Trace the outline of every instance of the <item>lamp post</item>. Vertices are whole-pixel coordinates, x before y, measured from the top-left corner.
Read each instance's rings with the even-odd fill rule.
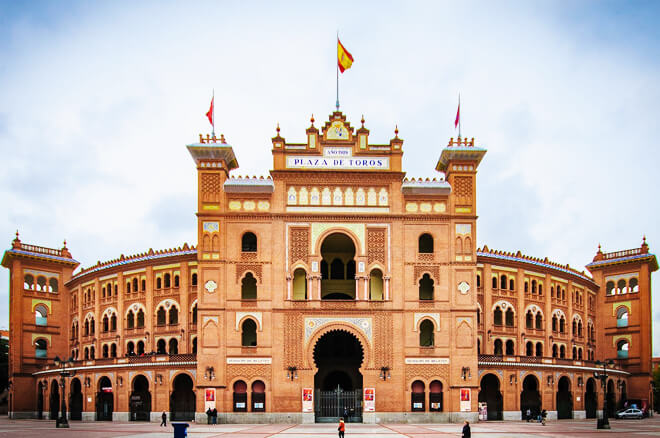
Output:
[[[607,366],[611,367],[614,365],[614,361],[612,359],[603,362],[599,361],[595,361],[595,365],[599,367],[602,365],[603,369],[602,373],[597,371],[593,373],[594,377],[601,380],[601,385],[603,389],[604,398],[603,407],[603,418],[597,420],[597,429],[611,429],[610,428],[607,412],[607,395],[606,390],[608,374],[607,373]]]
[[[74,362],[72,356],[67,360],[61,360],[57,355],[54,360],[55,366],[59,368],[59,373],[61,377],[60,381],[60,385],[62,390],[61,411],[61,415],[56,421],[56,428],[70,428],[67,420],[66,410],[65,387],[66,387],[65,382],[66,377],[72,377],[76,374],[74,370],[69,370],[68,368],[72,367]]]

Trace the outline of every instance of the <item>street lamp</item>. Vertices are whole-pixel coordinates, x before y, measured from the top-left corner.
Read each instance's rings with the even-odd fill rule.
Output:
[[[607,373],[607,366],[611,367],[614,365],[614,361],[612,359],[603,362],[599,361],[594,362],[597,367],[603,366],[603,372],[601,373],[597,371],[593,372],[594,377],[601,380],[601,385],[603,389],[604,398],[603,407],[603,418],[597,420],[597,429],[611,429],[610,428],[607,412],[607,397],[606,390],[608,374]]]
[[[70,427],[68,423],[66,414],[65,383],[65,377],[73,377],[75,374],[75,370],[68,369],[74,365],[73,357],[71,357],[67,360],[61,360],[57,355],[54,360],[54,365],[59,368],[59,373],[61,377],[60,384],[62,391],[61,411],[61,415],[56,421],[56,428],[68,428]]]

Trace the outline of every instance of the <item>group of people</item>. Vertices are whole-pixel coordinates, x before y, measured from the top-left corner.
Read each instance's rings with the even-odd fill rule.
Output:
[[[211,410],[209,406],[206,412],[208,420],[208,424],[217,424],[218,410],[215,408]]]
[[[526,421],[529,422],[533,421],[535,419],[540,423],[545,426],[546,424],[547,412],[544,408],[538,415],[534,416],[529,408],[526,410],[525,417]]]

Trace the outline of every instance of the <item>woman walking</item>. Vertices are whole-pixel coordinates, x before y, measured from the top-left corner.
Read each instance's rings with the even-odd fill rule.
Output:
[[[345,428],[344,418],[342,417],[339,422],[338,429],[338,437],[340,438],[344,438]]]

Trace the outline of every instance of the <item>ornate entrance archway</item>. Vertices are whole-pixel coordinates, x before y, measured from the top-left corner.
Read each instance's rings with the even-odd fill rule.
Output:
[[[593,378],[587,379],[585,395],[585,408],[586,418],[596,418],[597,408],[597,401],[596,384]]]
[[[486,403],[487,416],[487,420],[503,420],[503,399],[502,394],[500,391],[500,382],[496,375],[489,373],[484,376],[481,381],[478,399],[479,403]]]
[[[536,418],[541,412],[541,398],[539,390],[539,382],[536,376],[528,374],[523,381],[523,390],[520,396],[520,402],[522,418],[526,420],[527,410],[529,410],[532,418]]]
[[[360,371],[364,358],[364,354],[362,345],[356,336],[344,330],[333,330],[327,332],[320,337],[314,346],[313,357],[317,372],[314,377],[314,386],[316,390],[315,405],[315,416],[316,422],[333,422],[338,421],[339,417],[344,417],[346,422],[362,422],[362,383],[363,377]]]
[[[558,389],[556,395],[556,402],[558,419],[573,419],[573,403],[572,394],[570,388],[570,381],[568,377],[564,376],[559,379],[558,385]]]

